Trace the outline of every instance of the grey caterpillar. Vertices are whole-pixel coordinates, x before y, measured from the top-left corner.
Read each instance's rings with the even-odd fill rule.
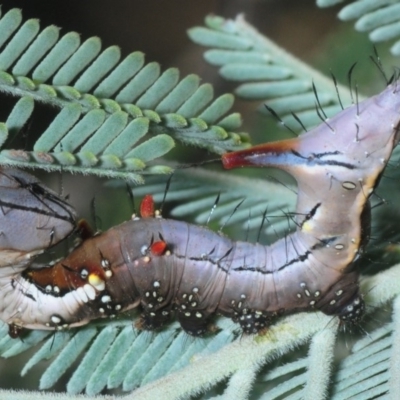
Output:
[[[227,169],[239,167],[275,167],[290,173],[298,182],[298,195],[295,215],[296,231],[269,246],[231,240],[206,228],[187,223],[153,216],[151,199],[144,203],[141,218],[136,218],[86,240],[61,261],[50,267],[39,269],[30,268],[28,261],[12,273],[7,267],[0,270],[0,295],[3,308],[0,312],[0,318],[11,326],[32,329],[62,329],[83,325],[96,318],[113,317],[122,312],[140,306],[142,310],[142,328],[158,329],[175,314],[183,329],[191,335],[200,336],[206,332],[211,318],[216,314],[222,314],[239,323],[245,333],[256,333],[266,328],[279,316],[303,310],[320,310],[329,315],[337,315],[342,321],[357,322],[363,316],[364,302],[359,292],[357,260],[370,238],[370,209],[369,200],[399,138],[398,131],[400,119],[400,92],[395,82],[378,95],[344,110],[324,124],[294,139],[269,143],[222,156],[222,164]],[[68,227],[63,233],[69,232],[70,223],[58,217],[58,209],[51,218],[55,228]],[[36,249],[23,249],[25,257],[36,254]]]

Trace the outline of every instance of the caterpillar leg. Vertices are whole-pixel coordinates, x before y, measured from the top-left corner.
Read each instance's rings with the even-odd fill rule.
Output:
[[[348,304],[343,307],[337,315],[342,322],[347,323],[354,324],[358,324],[362,319],[364,315],[365,311],[365,303],[362,295],[357,293]]]
[[[328,315],[333,315],[338,317],[342,323],[358,324],[363,318],[365,311],[365,303],[363,297],[359,292],[358,277],[358,273],[351,273],[331,287],[330,290],[319,303],[317,307],[323,312]]]
[[[276,318],[277,314],[273,315],[269,312],[248,309],[244,308],[241,312],[235,312],[235,317],[234,315],[233,321],[239,323],[242,330],[245,334],[256,334],[264,330],[270,326]]]
[[[170,321],[171,317],[171,311],[165,308],[165,309],[152,310],[150,309],[145,310],[141,315],[141,318],[137,326],[138,329],[147,330],[158,330],[164,326],[164,325]]]
[[[211,322],[210,320],[211,315],[201,311],[197,310],[180,310],[178,313],[177,318],[183,330],[187,333],[192,336],[198,337],[203,336],[210,331],[210,326]]]

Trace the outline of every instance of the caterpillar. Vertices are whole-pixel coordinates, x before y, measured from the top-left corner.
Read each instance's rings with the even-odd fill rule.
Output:
[[[242,167],[275,167],[286,171],[298,181],[298,193],[295,217],[296,231],[269,246],[232,240],[207,228],[154,215],[151,198],[147,198],[143,204],[141,215],[84,241],[62,260],[46,268],[1,269],[0,289],[1,303],[0,318],[11,326],[32,329],[64,329],[85,324],[94,318],[113,317],[122,312],[140,306],[142,310],[142,329],[159,329],[175,314],[183,329],[190,335],[200,336],[207,332],[211,318],[216,314],[223,314],[239,324],[245,333],[256,333],[266,328],[282,315],[304,310],[319,310],[347,322],[356,323],[362,317],[365,305],[359,290],[357,261],[369,240],[371,214],[369,200],[399,139],[400,105],[400,90],[394,82],[381,93],[342,111],[316,128],[296,138],[274,142],[222,155],[222,165],[227,169]],[[57,210],[52,219],[62,212]]]

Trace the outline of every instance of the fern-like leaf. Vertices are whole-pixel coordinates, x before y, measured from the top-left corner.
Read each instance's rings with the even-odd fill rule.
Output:
[[[349,90],[339,85],[334,85],[333,81],[281,49],[269,39],[259,33],[240,16],[233,20],[227,20],[217,16],[208,16],[205,21],[206,27],[196,27],[189,30],[189,36],[194,42],[212,48],[204,53],[204,58],[210,63],[218,67],[221,76],[226,79],[235,81],[240,83],[235,92],[237,96],[252,100],[262,100],[261,111],[266,112],[264,104],[274,110],[281,118],[284,124],[293,129],[302,130],[298,120],[307,128],[314,126],[322,122],[316,110],[323,109],[322,113],[328,117],[333,116],[341,110],[342,104],[348,105],[352,99]]]
[[[400,5],[397,1],[389,0],[378,0],[374,1],[368,0],[353,0],[350,4],[346,5],[337,15],[342,21],[357,20],[355,24],[355,29],[361,32],[369,32],[369,37],[371,41],[376,43],[385,41],[396,40],[391,49],[392,54],[396,56],[400,56]],[[326,7],[334,5],[344,0],[317,0],[317,5],[321,7]]]
[[[22,167],[38,167],[47,170],[62,170],[95,174],[100,176],[117,177],[142,183],[142,173],[170,173],[172,168],[148,164],[167,153],[174,147],[174,138],[186,144],[199,146],[220,154],[228,150],[242,147],[247,135],[233,132],[241,126],[240,114],[229,114],[234,98],[229,93],[214,100],[212,87],[208,84],[202,84],[196,75],[189,75],[180,81],[178,69],[172,67],[161,73],[159,64],[153,62],[146,65],[142,52],[135,52],[120,61],[120,49],[114,45],[102,51],[100,38],[90,38],[82,43],[78,34],[72,31],[59,38],[59,28],[52,26],[40,30],[39,20],[34,19],[22,22],[21,10],[12,9],[0,18],[0,44],[5,44],[0,53],[0,91],[23,97],[25,103],[18,102],[7,121],[0,140],[4,147],[0,155],[0,163]],[[8,146],[13,136],[21,129],[33,112],[33,103],[29,98],[59,108],[59,112],[31,149],[13,149]],[[18,116],[18,126],[12,124],[14,114]]]

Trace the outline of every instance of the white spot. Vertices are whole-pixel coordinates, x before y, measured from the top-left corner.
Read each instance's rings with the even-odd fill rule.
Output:
[[[329,304],[332,305],[334,305],[336,302],[336,300],[331,300]]]
[[[313,300],[308,303],[312,306],[315,305],[316,301],[314,300]]]
[[[148,251],[148,246],[144,245],[142,247],[141,245],[140,251],[142,255],[146,255]]]
[[[198,287],[194,287],[192,290],[193,293],[198,293],[199,292],[199,288]]]
[[[80,273],[80,275],[82,279],[86,279],[87,278],[89,274],[88,270],[84,269],[82,269]]]
[[[60,292],[60,290],[58,286],[54,286],[53,288],[53,292],[57,294],[61,293]]]
[[[111,270],[107,270],[106,272],[105,270],[105,274],[106,278],[111,278],[113,274]]]
[[[105,295],[101,297],[101,302],[104,303],[108,303],[112,301],[111,297],[109,295]]]
[[[46,293],[48,293],[52,292],[52,286],[51,285],[47,285],[45,288]]]
[[[184,315],[187,317],[190,317],[191,315],[191,313],[190,312],[186,312]]]
[[[101,266],[104,268],[108,268],[110,267],[110,263],[109,260],[108,260],[104,258],[101,261]]]
[[[117,311],[121,310],[122,306],[119,304],[118,303],[115,307],[116,312]]]
[[[160,282],[158,281],[154,281],[153,284],[154,289],[155,288],[159,288],[160,286]]]
[[[181,307],[182,310],[185,310],[186,309],[186,305],[182,304]]]
[[[335,244],[335,249],[338,250],[342,250],[344,247],[344,245],[342,244],[337,244],[336,246]]]
[[[191,305],[191,307],[196,307],[197,306],[197,302],[192,302]]]
[[[343,291],[344,290],[339,289],[341,290],[337,290],[335,293],[337,297],[338,296],[342,295]]]
[[[354,300],[353,304],[355,305],[359,305],[360,303],[360,299],[358,298],[355,300]]]
[[[307,297],[310,297],[310,292],[306,289],[305,288],[305,293]]]
[[[300,293],[297,293],[297,297],[300,298],[302,297]]]
[[[164,299],[163,297],[158,297],[157,300],[157,302],[161,303]]]
[[[356,184],[354,182],[346,181],[342,183],[342,187],[345,189],[350,190],[354,190],[356,188]]]
[[[314,294],[314,297],[319,297],[320,295],[320,291],[316,291]]]
[[[104,308],[99,308],[99,312],[102,313],[104,313],[105,312]]]
[[[305,286],[306,288],[306,283],[302,282],[300,283],[300,287],[304,288]]]
[[[196,312],[195,316],[198,318],[202,318],[202,314],[200,312]]]
[[[60,324],[61,320],[58,316],[53,316],[55,315],[51,316],[51,322],[54,324]]]
[[[246,295],[245,294],[241,294],[240,298],[241,296],[241,299],[246,299]]]

